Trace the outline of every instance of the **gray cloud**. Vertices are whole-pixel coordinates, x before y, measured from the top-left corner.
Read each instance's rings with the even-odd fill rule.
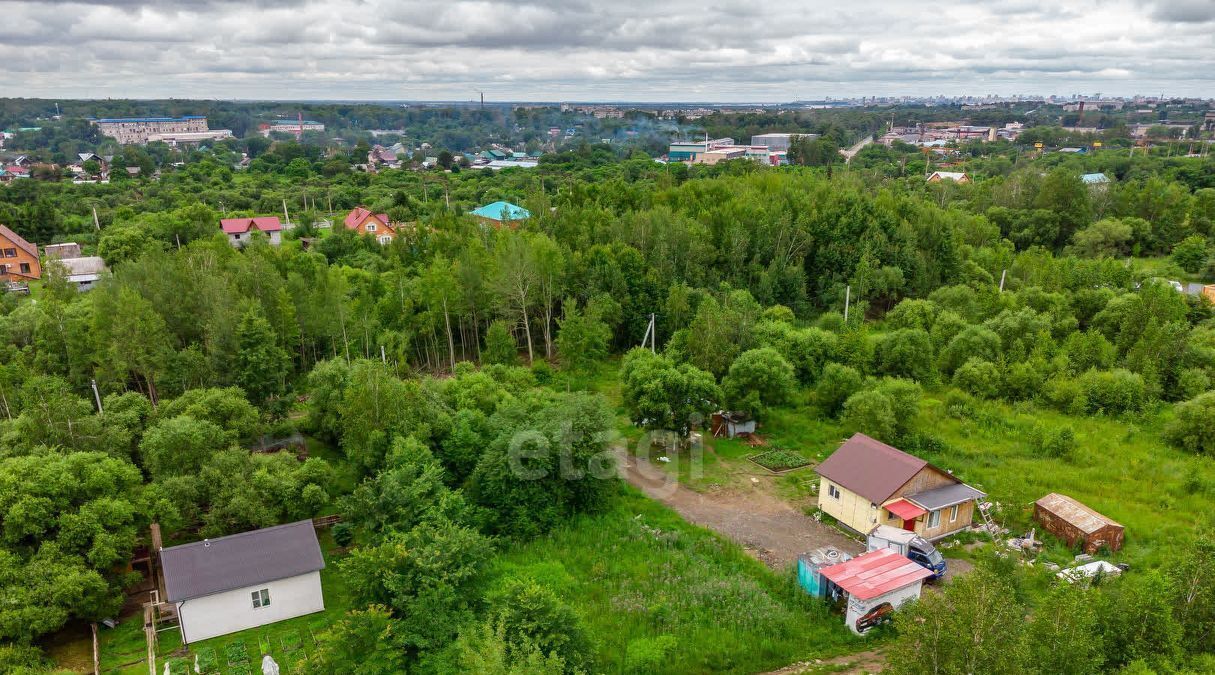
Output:
[[[94,2],[51,0],[0,0],[0,95],[70,97],[410,98],[471,99],[479,90],[496,99],[778,101],[830,95],[1083,92],[1215,95],[1215,39],[1208,23],[1215,19],[1215,0],[960,0],[929,5],[885,0],[852,0],[842,6],[809,0],[763,3],[752,0],[668,0],[664,2],[573,0],[105,0]]]

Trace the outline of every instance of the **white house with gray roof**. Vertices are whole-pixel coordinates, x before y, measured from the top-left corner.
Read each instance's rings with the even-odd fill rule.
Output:
[[[297,522],[161,549],[159,553],[163,575],[166,600],[176,606],[183,643],[187,644],[324,610],[320,572],[325,566],[312,521]]]

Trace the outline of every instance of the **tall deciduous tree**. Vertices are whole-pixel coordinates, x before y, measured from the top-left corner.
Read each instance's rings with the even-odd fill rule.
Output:
[[[236,356],[235,383],[243,389],[250,400],[263,406],[268,400],[283,391],[285,379],[290,367],[289,356],[279,345],[272,327],[257,305],[250,304],[246,309],[237,328],[237,339],[239,350]]]

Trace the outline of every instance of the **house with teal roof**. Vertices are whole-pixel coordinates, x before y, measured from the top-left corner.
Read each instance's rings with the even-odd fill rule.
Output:
[[[497,201],[472,210],[470,214],[487,224],[499,227],[512,221],[524,220],[531,217],[530,211],[512,203],[504,201]]]

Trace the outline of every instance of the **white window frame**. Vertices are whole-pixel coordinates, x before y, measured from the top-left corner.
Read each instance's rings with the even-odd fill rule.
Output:
[[[939,509],[930,512],[929,517],[927,524],[928,529],[935,528],[940,525],[941,517],[941,513]]]
[[[960,505],[956,504],[951,507],[950,514],[949,522],[951,523],[956,522],[959,513],[959,509]]]
[[[378,236],[378,240],[381,245],[388,245],[392,240],[392,236],[385,234]]]
[[[833,484],[829,483],[827,484],[828,490],[828,496],[835,500],[839,500],[841,496],[839,489]]]
[[[268,588],[264,588],[259,590],[251,592],[251,599],[253,608],[256,609],[262,608],[270,606],[271,601]]]
[[[366,223],[365,226],[365,232],[377,232],[377,225],[374,223]]]

